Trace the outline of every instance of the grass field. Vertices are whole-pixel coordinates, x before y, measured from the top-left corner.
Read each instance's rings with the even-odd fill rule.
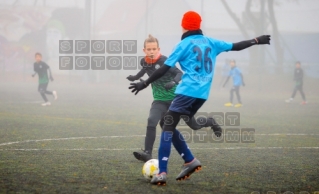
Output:
[[[36,81],[23,83],[15,82],[0,82],[0,193],[228,193],[266,193],[270,190],[280,194],[289,191],[293,193],[312,193],[319,192],[319,133],[318,129],[319,101],[318,92],[315,87],[317,80],[311,80],[313,87],[307,87],[308,104],[304,106],[299,105],[300,96],[291,104],[284,103],[284,99],[290,96],[291,88],[273,90],[268,88],[259,91],[248,86],[242,89],[243,107],[239,109],[222,107],[228,100],[228,89],[220,90],[216,86],[212,91],[211,96],[200,112],[241,112],[241,128],[248,127],[255,129],[255,143],[189,143],[194,155],[202,162],[203,170],[192,175],[189,181],[176,182],[175,177],[179,172],[183,162],[175,150],[172,152],[169,164],[169,174],[167,186],[161,187],[150,185],[141,174],[142,163],[133,158],[132,152],[143,147],[146,121],[152,100],[150,88],[134,97],[127,89],[128,83],[116,85],[104,84],[93,85],[55,82],[51,84],[48,89],[57,89],[60,98],[49,107],[40,107],[41,98],[37,91]],[[157,135],[161,135],[158,127]],[[158,147],[158,139],[154,146]],[[157,149],[153,155],[157,157]]]

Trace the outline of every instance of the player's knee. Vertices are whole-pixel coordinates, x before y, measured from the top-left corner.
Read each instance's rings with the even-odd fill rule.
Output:
[[[176,128],[170,125],[166,125],[164,124],[162,128],[163,131],[167,131],[174,132],[175,129]]]
[[[147,121],[147,126],[153,127],[157,127],[156,126],[158,123],[158,119],[157,118],[149,117]]]

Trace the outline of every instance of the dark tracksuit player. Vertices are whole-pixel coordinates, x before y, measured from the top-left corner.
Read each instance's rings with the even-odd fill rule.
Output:
[[[53,95],[55,100],[57,99],[57,92],[55,91],[47,91],[47,87],[49,82],[49,77],[52,82],[53,80],[52,74],[50,68],[46,63],[42,61],[42,57],[41,53],[36,53],[35,56],[36,61],[34,64],[34,72],[36,73],[32,74],[32,78],[33,77],[37,74],[38,74],[39,80],[38,90],[40,93],[42,97],[45,102],[41,105],[43,106],[47,106],[51,105],[46,96],[46,94]],[[48,76],[48,72],[49,70],[50,77]]]
[[[302,67],[301,69],[301,64],[298,60],[295,65],[294,76],[293,80],[295,81],[295,86],[293,92],[291,96],[291,98],[287,99],[286,102],[289,103],[293,100],[297,92],[298,91],[299,91],[302,97],[303,101],[300,103],[303,105],[307,104],[306,98],[303,89],[303,75],[304,75]]]
[[[163,115],[167,112],[170,105],[175,96],[175,90],[177,85],[181,79],[183,73],[179,69],[175,67],[169,70],[164,76],[152,83],[152,91],[154,100],[151,106],[147,122],[146,137],[145,136],[144,150],[137,152],[132,152],[136,159],[140,160],[145,162],[152,158],[152,152],[154,143],[156,136],[156,127]],[[138,80],[146,74],[150,76],[158,69],[163,65],[167,58],[166,56],[160,54],[160,50],[159,45],[157,39],[150,35],[145,41],[143,50],[147,56],[145,58],[141,59],[140,64],[142,68],[135,76],[131,75],[127,77],[128,80],[133,81]],[[217,132],[221,132],[221,129],[214,120],[213,118],[207,118],[206,122],[202,122],[204,118],[199,116],[197,123],[194,118],[190,121],[184,120],[192,129],[197,130],[203,127],[214,126],[214,130]]]

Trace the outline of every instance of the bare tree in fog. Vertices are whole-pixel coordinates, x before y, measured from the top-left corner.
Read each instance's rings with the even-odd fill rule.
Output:
[[[269,0],[267,1],[268,5],[269,19],[272,26],[272,35],[276,52],[276,59],[277,57],[276,63],[278,66],[282,66],[283,65],[284,53],[283,47],[281,45],[279,38],[279,33],[277,25],[277,22],[275,17],[274,8],[274,0]]]
[[[280,67],[283,63],[283,54],[284,56],[283,48],[280,41],[280,35],[278,30],[277,23],[274,11],[275,4],[273,0],[263,1],[265,0],[260,0],[260,15],[256,14],[251,11],[252,4],[253,0],[247,0],[245,7],[245,19],[252,24],[248,26],[251,28],[247,28],[245,21],[241,21],[231,9],[226,1],[227,0],[221,0],[221,1],[225,8],[228,13],[235,22],[241,32],[245,38],[249,39],[249,30],[252,29],[255,35],[260,34],[265,32],[263,32],[268,26],[269,23],[272,28],[272,35],[276,52],[276,59],[273,61]],[[264,56],[264,52],[263,48],[258,48],[262,50],[253,49],[249,49],[250,57],[250,64],[257,64],[263,61]],[[265,12],[265,4],[267,1],[268,12]],[[271,57],[270,53],[268,53],[270,56]]]

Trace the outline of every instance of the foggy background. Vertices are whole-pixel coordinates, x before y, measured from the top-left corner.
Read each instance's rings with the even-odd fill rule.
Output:
[[[117,85],[121,84],[125,86],[130,83],[124,78],[139,71],[117,70],[59,70],[59,51],[59,40],[137,40],[138,56],[144,56],[142,51],[144,39],[150,34],[158,38],[160,43],[161,53],[168,56],[174,47],[180,40],[182,34],[180,25],[183,13],[189,10],[194,10],[200,13],[202,17],[202,29],[205,35],[232,42],[250,39],[263,34],[270,34],[272,38],[270,46],[255,46],[240,52],[230,52],[221,54],[217,57],[215,73],[214,86],[222,84],[223,76],[229,67],[224,63],[228,59],[235,59],[239,68],[243,71],[247,86],[256,92],[265,89],[270,86],[274,89],[273,83],[283,83],[282,87],[278,86],[278,91],[285,89],[286,93],[280,97],[289,97],[293,87],[292,77],[295,62],[300,60],[305,73],[305,89],[306,93],[317,91],[314,83],[319,79],[319,58],[317,53],[319,49],[319,26],[315,24],[319,15],[319,1],[309,0],[271,0],[267,1],[259,0],[159,0],[91,0],[0,0],[0,79],[1,83],[22,82],[38,82],[30,77],[33,72],[34,55],[36,51],[43,54],[43,60],[51,67],[56,83],[64,84],[68,83],[79,84],[85,83],[96,84]],[[92,53],[84,56],[94,56]],[[307,80],[311,80],[307,85]]]

